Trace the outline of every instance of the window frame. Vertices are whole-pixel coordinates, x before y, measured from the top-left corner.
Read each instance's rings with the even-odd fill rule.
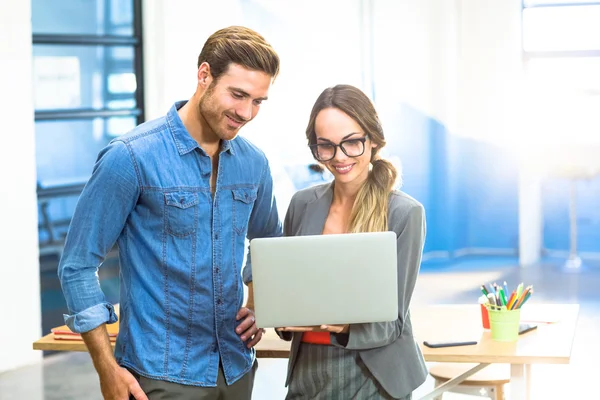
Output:
[[[83,119],[104,118],[130,116],[136,117],[138,125],[145,120],[144,109],[144,91],[143,44],[142,15],[142,0],[133,0],[133,36],[99,35],[57,34],[32,34],[32,45],[92,45],[108,47],[113,46],[133,46],[134,54],[133,70],[136,77],[136,90],[135,94],[136,108],[128,109],[114,109],[105,107],[101,109],[87,108],[81,108],[35,111],[35,121]],[[111,2],[107,1],[106,5],[108,9],[106,13],[110,13]],[[107,88],[108,82],[104,82],[103,88]]]
[[[99,118],[103,119],[105,123],[114,117],[134,117],[137,125],[145,121],[143,45],[142,12],[142,0],[131,0],[133,8],[133,30],[132,35],[122,35],[106,34],[102,35],[84,34],[50,34],[46,33],[32,34],[32,45],[91,46],[100,46],[106,49],[116,46],[125,46],[133,48],[133,72],[135,76],[136,84],[135,99],[136,103],[135,108],[109,108],[108,103],[113,100],[121,100],[124,96],[121,92],[112,94],[108,92],[108,80],[111,72],[123,69],[118,60],[111,63],[106,55],[103,60],[105,73],[103,77],[103,95],[104,103],[102,108],[92,108],[88,107],[78,108],[52,109],[34,110],[34,122],[70,121],[93,120]],[[51,219],[48,212],[49,202],[56,199],[79,196],[85,185],[85,182],[71,182],[60,184],[43,185],[38,181],[36,190],[41,219],[38,225],[39,230],[44,229],[48,230],[48,240],[40,244],[40,255],[60,254],[63,246],[62,238],[58,234],[56,223],[62,226],[66,221]],[[105,0],[104,4],[107,15],[112,11],[113,1]],[[119,24],[113,24],[113,27],[119,27]],[[112,23],[107,19],[106,25]],[[104,32],[112,32],[107,28]],[[131,95],[125,96],[130,100]]]

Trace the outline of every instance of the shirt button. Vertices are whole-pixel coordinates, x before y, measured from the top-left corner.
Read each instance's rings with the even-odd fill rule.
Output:
[[[218,266],[215,270],[216,273],[219,273],[220,271],[219,267]]]
[[[217,302],[218,305],[221,305],[222,304],[222,300],[220,299],[218,299]]]

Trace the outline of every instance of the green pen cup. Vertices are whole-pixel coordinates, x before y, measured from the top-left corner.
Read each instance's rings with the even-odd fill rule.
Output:
[[[518,340],[518,336],[520,319],[520,309],[512,310],[507,310],[505,306],[500,307],[492,305],[487,305],[491,331],[491,336],[493,340],[503,342],[512,342]]]

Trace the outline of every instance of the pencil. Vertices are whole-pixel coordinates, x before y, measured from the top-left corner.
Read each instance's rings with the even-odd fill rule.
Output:
[[[532,285],[528,286],[527,287],[523,292],[517,303],[513,306],[513,309],[518,309],[522,304],[524,300],[528,293],[532,290]]]
[[[533,292],[533,289],[529,291],[519,306],[520,309],[531,296]]]

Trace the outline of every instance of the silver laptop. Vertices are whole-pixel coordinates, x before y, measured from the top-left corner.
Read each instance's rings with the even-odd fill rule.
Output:
[[[252,239],[250,244],[253,278],[256,324],[260,328],[392,321],[398,318],[398,289],[396,236],[394,232],[347,234]]]

